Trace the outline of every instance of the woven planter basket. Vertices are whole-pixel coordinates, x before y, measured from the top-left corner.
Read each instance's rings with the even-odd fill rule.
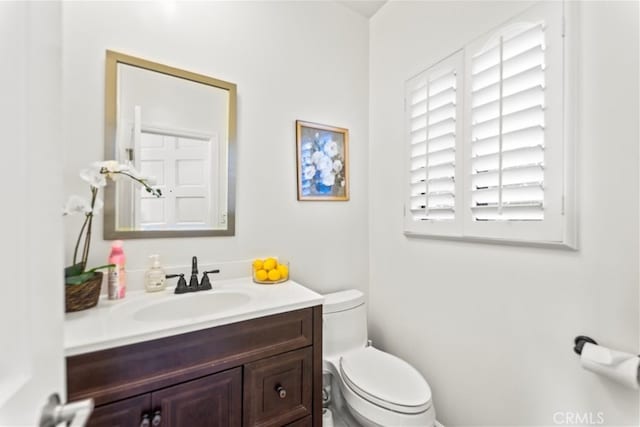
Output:
[[[96,272],[91,279],[81,284],[75,285],[65,285],[65,309],[66,313],[79,311],[91,308],[97,305],[99,298],[103,276],[103,272]]]

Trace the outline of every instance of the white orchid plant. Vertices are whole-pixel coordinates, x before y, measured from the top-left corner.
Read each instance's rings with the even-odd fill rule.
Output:
[[[101,212],[103,207],[103,201],[98,196],[99,190],[107,185],[108,179],[115,181],[119,175],[125,176],[142,185],[147,192],[157,197],[162,197],[161,190],[152,186],[154,179],[142,175],[131,166],[122,164],[110,159],[110,161],[96,162],[89,167],[80,171],[80,178],[90,185],[90,198],[87,199],[77,195],[70,196],[64,210],[64,215],[80,214],[85,216],[74,250],[72,265],[65,268],[65,284],[70,285],[81,284],[92,278],[97,271],[112,266],[111,264],[104,265],[87,270],[86,266],[90,250],[92,225],[93,217]],[[83,242],[82,255],[78,263],[78,255],[81,242]]]

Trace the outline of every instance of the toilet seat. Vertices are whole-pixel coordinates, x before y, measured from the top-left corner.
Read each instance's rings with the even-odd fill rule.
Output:
[[[429,386],[418,371],[402,359],[371,347],[365,347],[348,353],[340,358],[340,371],[345,382],[357,395],[375,405],[396,412],[406,414],[417,414],[427,411],[431,406],[431,391]]]

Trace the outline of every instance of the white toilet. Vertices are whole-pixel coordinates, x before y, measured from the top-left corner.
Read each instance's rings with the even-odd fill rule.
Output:
[[[358,290],[348,290],[325,295],[323,310],[323,370],[332,374],[340,388],[345,402],[351,415],[364,426],[422,426],[433,427],[435,423],[435,410],[432,403],[430,386],[416,369],[401,359],[368,345],[366,314],[364,295]]]

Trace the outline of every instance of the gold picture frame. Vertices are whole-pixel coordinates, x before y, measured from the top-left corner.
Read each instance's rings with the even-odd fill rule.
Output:
[[[297,197],[299,201],[349,201],[349,180],[348,151],[349,133],[348,129],[304,121],[296,120],[297,162]]]

